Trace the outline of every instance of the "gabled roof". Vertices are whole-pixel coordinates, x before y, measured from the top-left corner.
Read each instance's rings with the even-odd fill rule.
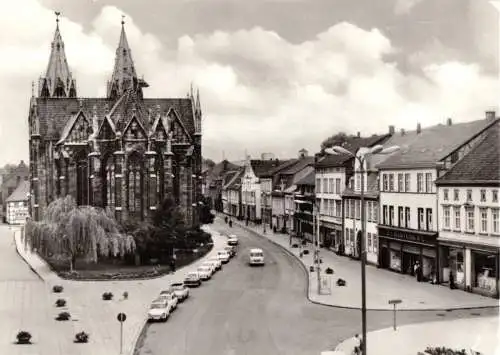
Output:
[[[234,173],[227,183],[225,184],[224,189],[239,189],[241,186],[241,182],[242,178],[244,175],[245,171],[244,167],[241,167],[241,168],[234,172]]]
[[[297,181],[296,185],[316,186],[315,185],[315,176],[316,172],[313,170],[307,175],[298,181]]]
[[[60,140],[56,143],[58,144],[62,144],[68,137],[79,116],[82,115],[85,120],[87,120],[84,113],[80,110],[75,114],[71,116],[71,117],[66,124],[60,136]]]
[[[348,137],[342,146],[353,154],[356,154],[359,148],[366,147],[372,147],[378,144],[382,144],[392,136],[385,133],[385,135],[374,135],[370,137]],[[327,155],[319,159],[315,167],[321,168],[340,167],[345,165],[349,160],[353,159],[353,157],[349,155],[345,154],[340,154],[336,155],[332,154],[333,155]]]
[[[258,178],[265,177],[271,169],[275,168],[276,167],[280,164],[279,160],[251,160],[250,163],[254,173]]]
[[[301,159],[297,159],[294,164],[290,166],[279,172],[280,174],[285,175],[293,175],[299,172],[305,168],[310,165],[314,165],[314,161],[315,161],[314,157],[305,157]]]
[[[266,173],[262,174],[261,178],[267,178],[272,177],[276,174],[283,170],[288,168],[293,165],[299,160],[297,159],[288,159],[290,160],[279,161],[278,159],[279,164],[268,171]]]
[[[449,125],[438,125],[422,129],[420,133],[413,131],[404,134],[415,137],[408,144],[401,146],[401,150],[393,154],[378,165],[379,169],[406,168],[419,168],[430,167],[434,168],[436,163],[445,158],[464,144],[497,122],[499,120],[485,119]]]
[[[485,139],[475,147],[461,160],[440,178],[436,182],[437,185],[442,185],[465,184],[472,183],[476,184],[487,183],[500,183],[500,124],[498,123],[490,128]]]
[[[28,196],[27,196],[30,191],[30,185],[28,181],[22,180],[21,180],[18,186],[6,200],[6,202],[24,201],[28,201]]]

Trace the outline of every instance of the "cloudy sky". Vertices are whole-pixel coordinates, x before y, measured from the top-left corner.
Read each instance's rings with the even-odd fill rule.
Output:
[[[223,151],[227,159],[242,159],[245,151],[255,157],[264,152],[273,152],[280,157],[293,157],[302,146],[315,152],[324,138],[338,131],[367,134],[385,133],[389,124],[398,128],[414,129],[419,121],[423,126],[444,122],[449,116],[456,122],[482,118],[485,110],[498,109],[500,98],[498,67],[499,39],[499,15],[488,0],[234,0],[70,0],[0,0],[0,143],[0,165],[28,158],[27,112],[32,83],[46,70],[55,24],[54,9],[63,12],[60,25],[70,67],[76,79],[80,96],[92,97],[105,95],[105,84],[111,73],[123,13],[126,17],[126,29],[137,71],[151,84],[145,91],[147,97],[185,96],[191,82],[199,86],[204,114],[203,130],[204,156],[220,161]]]

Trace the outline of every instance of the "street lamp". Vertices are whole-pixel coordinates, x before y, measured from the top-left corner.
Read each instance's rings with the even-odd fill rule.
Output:
[[[360,197],[361,201],[361,249],[360,253],[361,261],[362,303],[361,309],[362,313],[362,354],[367,355],[366,322],[366,247],[365,243],[366,223],[364,201],[364,177],[365,169],[364,164],[367,156],[374,154],[391,154],[401,149],[397,146],[392,146],[384,149],[382,145],[377,145],[370,148],[359,148],[357,156],[348,150],[340,146],[334,146],[325,150],[329,154],[340,154],[349,155],[357,160],[360,166],[361,180],[361,193]]]

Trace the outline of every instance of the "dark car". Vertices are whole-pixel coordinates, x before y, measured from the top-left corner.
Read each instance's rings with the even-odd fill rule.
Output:
[[[202,282],[197,272],[191,272],[187,274],[185,279],[184,280],[184,285],[188,287],[196,287],[200,286]]]
[[[236,248],[233,246],[228,246],[230,245],[224,247],[224,248],[230,255],[232,257],[236,256]]]

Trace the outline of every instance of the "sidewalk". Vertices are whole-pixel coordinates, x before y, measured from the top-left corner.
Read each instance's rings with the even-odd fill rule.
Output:
[[[126,314],[127,318],[123,325],[123,354],[133,355],[135,344],[146,321],[146,313],[149,305],[159,292],[171,283],[183,280],[186,273],[194,270],[209,257],[214,256],[218,250],[224,246],[226,239],[206,226],[205,231],[212,233],[214,248],[203,258],[178,270],[175,274],[170,274],[156,279],[132,281],[74,281],[60,279],[39,256],[25,249],[21,239],[20,230],[15,233],[16,248],[21,256],[45,281],[45,294],[33,294],[30,298],[48,298],[52,308],[49,312],[55,315],[62,310],[66,310],[72,314],[72,321],[64,322],[57,322],[51,316],[39,321],[43,327],[48,322],[56,323],[58,331],[52,334],[45,334],[46,339],[40,339],[39,335],[32,333],[33,337],[37,339],[37,343],[24,348],[23,353],[14,353],[10,347],[8,352],[0,350],[1,354],[78,355],[101,355],[118,354],[120,349],[120,324],[116,318],[118,313],[122,312]],[[90,334],[89,344],[73,344],[74,335],[82,330]],[[55,308],[53,304],[57,298],[65,298],[68,306],[64,309]],[[102,301],[101,294],[108,291],[112,292],[114,296],[113,301]],[[52,293],[52,286],[57,284],[62,285],[64,289],[63,293],[58,294]],[[24,321],[24,327],[27,331],[38,328]],[[59,338],[58,346],[54,346],[52,339]],[[124,300],[122,296],[124,291],[128,292],[128,299]],[[14,315],[17,317],[25,315]]]
[[[389,354],[408,355],[416,355],[425,350],[428,346],[435,347],[444,346],[456,350],[464,349],[468,351],[473,350],[479,352],[483,355],[500,355],[500,326],[498,317],[460,319],[447,321],[431,322],[401,326],[394,331],[392,327],[367,333],[369,355],[385,355]],[[336,349],[347,355],[351,354],[354,346],[354,339],[350,338],[338,345]]]
[[[421,282],[417,282],[415,278],[410,276],[396,273],[373,266],[366,265],[366,292],[367,308],[373,310],[392,310],[392,305],[387,304],[390,299],[399,299],[403,302],[397,306],[399,310],[435,310],[492,307],[499,307],[499,301],[495,299],[465,292],[460,290],[452,290],[444,286]],[[339,256],[329,250],[321,249],[320,258],[324,261],[321,265],[321,276],[328,276],[331,294],[318,295],[317,271],[309,272],[309,267],[313,265],[312,261],[314,248],[310,242],[305,248],[309,250],[309,254],[299,258],[299,248],[291,248],[289,242],[289,235],[274,232],[267,227],[264,235],[262,226],[256,226],[252,225],[246,226],[244,222],[233,219],[233,223],[267,238],[274,243],[286,249],[298,258],[304,265],[309,275],[309,299],[313,302],[327,305],[351,308],[361,308],[361,267],[360,262],[343,256]],[[346,286],[338,287],[335,282],[340,278],[346,280]],[[324,271],[328,266],[334,270],[334,275],[326,275]],[[299,243],[297,239],[292,243]]]

